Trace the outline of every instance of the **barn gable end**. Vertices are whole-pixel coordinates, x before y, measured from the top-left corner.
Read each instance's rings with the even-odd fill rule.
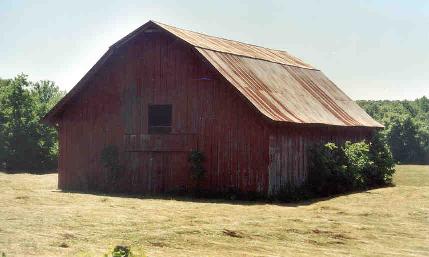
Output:
[[[59,187],[65,189],[86,189],[109,190],[109,184],[106,177],[109,172],[100,161],[101,151],[109,145],[118,146],[124,171],[116,182],[117,190],[144,193],[153,193],[191,190],[193,183],[189,169],[188,157],[190,150],[199,149],[206,157],[204,165],[208,171],[203,186],[208,190],[215,188],[219,191],[227,191],[234,187],[244,192],[262,192],[268,189],[268,175],[265,170],[268,165],[268,126],[247,102],[190,47],[163,31],[143,34],[130,40],[127,45],[113,55],[87,82],[87,87],[71,100],[58,118],[60,149],[59,172]],[[172,105],[172,126],[170,134],[150,134],[148,126],[148,109],[150,105]]]

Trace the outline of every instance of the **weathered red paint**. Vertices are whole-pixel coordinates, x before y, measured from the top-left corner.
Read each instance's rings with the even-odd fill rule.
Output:
[[[171,34],[159,30],[151,33],[142,33],[130,39],[118,49],[110,53],[104,64],[85,81],[85,89],[71,97],[53,119],[58,123],[60,148],[59,165],[59,189],[105,190],[107,169],[102,166],[100,158],[102,149],[109,145],[118,145],[123,170],[118,179],[118,190],[137,193],[156,193],[192,190],[193,185],[188,157],[191,150],[198,149],[207,157],[204,164],[207,171],[202,184],[202,189],[213,192],[223,192],[232,190],[243,193],[273,194],[286,185],[303,183],[307,170],[307,150],[310,145],[320,142],[368,139],[375,128],[366,127],[341,127],[318,125],[309,126],[274,122],[262,114],[209,63],[202,58],[200,53],[181,40]],[[172,133],[167,135],[148,135],[148,104],[173,104]]]
[[[258,113],[254,112],[244,100],[185,44],[165,33],[144,33],[115,55],[112,61],[108,63],[87,83],[91,85],[70,103],[58,119],[60,140],[59,187],[67,189],[104,189],[106,169],[100,164],[100,152],[106,146],[112,144],[117,145],[123,153],[121,159],[126,169],[119,182],[125,191],[154,193],[186,189],[191,185],[188,160],[189,151],[198,148],[205,154],[206,160],[204,164],[208,171],[203,186],[221,191],[235,188],[241,191],[265,191],[268,186],[266,172],[268,164],[268,127]],[[167,104],[173,104],[173,126],[171,135],[149,135],[147,131],[147,105],[152,104]]]

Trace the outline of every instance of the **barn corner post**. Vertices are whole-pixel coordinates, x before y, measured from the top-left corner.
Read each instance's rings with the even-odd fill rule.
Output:
[[[65,184],[63,180],[64,180],[64,175],[62,169],[62,160],[61,162],[62,156],[62,152],[61,150],[63,142],[64,144],[63,140],[60,139],[61,135],[61,129],[60,122],[59,124],[58,122],[54,124],[54,128],[55,127],[58,139],[58,153],[57,166],[58,178],[57,185],[57,189],[64,189],[64,186]]]

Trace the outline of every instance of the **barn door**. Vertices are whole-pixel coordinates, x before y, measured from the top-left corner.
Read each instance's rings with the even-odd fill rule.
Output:
[[[190,151],[196,147],[197,139],[196,135],[186,134],[175,134],[159,135],[144,134],[140,135],[125,135],[125,151],[129,153],[129,164],[130,176],[134,178],[132,187],[134,192],[148,193],[155,194],[186,190],[190,182],[189,165],[187,160]]]

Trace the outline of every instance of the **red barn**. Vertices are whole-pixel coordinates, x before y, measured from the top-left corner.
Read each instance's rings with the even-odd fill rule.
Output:
[[[285,186],[298,185],[305,180],[308,167],[307,148],[313,144],[322,142],[369,139],[377,127],[383,127],[366,113],[319,70],[284,51],[275,50],[180,29],[153,21],[149,21],[114,44],[68,94],[45,116],[44,121],[59,128],[59,189],[104,190],[109,186],[106,177],[109,171],[101,162],[101,152],[108,146],[117,146],[121,168],[115,182],[118,190],[136,193],[161,193],[181,190],[190,191],[193,185],[188,157],[192,150],[198,150],[205,156],[204,167],[206,171],[200,185],[201,189],[210,192],[232,191],[243,193],[274,194]]]

